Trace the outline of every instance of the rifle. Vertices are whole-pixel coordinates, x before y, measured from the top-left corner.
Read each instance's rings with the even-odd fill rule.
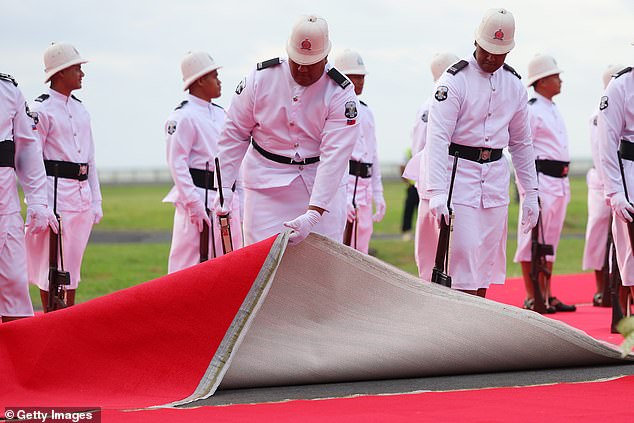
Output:
[[[454,217],[453,210],[451,206],[451,201],[458,159],[458,154],[456,151],[454,158],[448,196],[447,203],[447,207],[449,214],[449,221],[447,224],[441,215],[440,224],[440,230],[435,260],[435,264],[432,273],[431,282],[436,283],[451,288],[452,281],[451,277],[448,273],[449,269],[449,252],[451,233],[453,230],[453,221]]]
[[[233,250],[231,231],[230,224],[230,212],[225,215],[218,215],[220,229],[221,243],[223,251],[223,255],[232,252]],[[216,156],[215,161],[216,172],[218,183],[218,193],[220,197],[220,206],[222,207],[224,204],[224,200],[220,167],[219,159]]]
[[[354,233],[354,248],[356,249],[357,245],[358,215],[358,208],[356,204],[356,195],[359,176],[360,175],[356,175],[353,193],[352,202],[353,207],[355,212],[355,217],[353,223],[346,220],[346,224],[344,232],[344,244],[352,247],[352,238]]]
[[[551,273],[548,269],[545,257],[548,255],[554,255],[554,249],[552,244],[545,244],[543,232],[541,213],[541,204],[537,225],[531,229],[531,255],[530,278],[534,291],[534,301],[533,310],[541,314],[545,314],[547,310],[545,300],[540,287],[540,273],[544,279],[551,277]],[[539,239],[541,231],[541,243]]]
[[[624,171],[621,153],[618,149],[617,154],[622,180],[624,191],[625,197],[628,203],[631,204],[629,199],[626,181]],[[627,226],[629,239],[630,241],[630,246],[634,252],[634,221],[631,222],[626,222]],[[629,217],[632,217],[631,213]]]
[[[610,249],[611,261],[609,283],[612,306],[611,333],[619,333],[617,329],[617,325],[624,316],[621,306],[621,299],[620,301],[621,294],[622,282],[618,265],[616,253],[616,248],[613,242]],[[611,236],[611,227],[610,229],[610,238]]]
[[[603,265],[600,271],[601,273],[601,279],[603,283],[603,288],[601,294],[601,307],[612,307],[611,283],[610,262],[610,257],[613,241],[611,229],[612,223],[612,215],[610,215],[608,227],[607,240],[606,244],[606,248]]]
[[[200,234],[199,250],[200,258],[200,263],[207,261],[209,257],[209,245],[210,225],[203,221],[203,229]],[[205,209],[207,216],[210,216],[210,210],[208,207],[208,191],[210,179],[209,162],[206,162],[205,177]],[[214,258],[216,257],[215,243],[213,231],[213,225],[211,226],[212,246],[212,250]]]
[[[67,307],[65,302],[66,286],[70,285],[70,276],[69,272],[64,271],[62,241],[62,223],[61,218],[56,209],[57,201],[58,173],[58,164],[55,162],[54,189],[54,193],[53,212],[58,223],[58,234],[49,229],[49,255],[48,294],[46,312],[53,311]]]

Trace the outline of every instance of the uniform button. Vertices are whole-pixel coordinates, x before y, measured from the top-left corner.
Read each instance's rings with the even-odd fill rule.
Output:
[[[488,116],[490,117],[492,115],[489,111]]]
[[[299,143],[295,143],[294,146],[295,148],[299,147]]]
[[[496,89],[494,88],[492,88],[492,91],[496,91]]]
[[[295,102],[299,101],[298,100],[298,96],[293,96],[292,100]]]
[[[290,122],[289,123],[290,126],[294,126],[296,124],[292,121]]]
[[[69,118],[72,119],[72,115],[69,115]]]
[[[489,141],[489,137],[485,137],[485,141]]]
[[[78,135],[75,133],[72,134],[76,137]]]
[[[298,167],[300,171],[303,171],[304,167],[303,165],[299,165],[299,167]]]

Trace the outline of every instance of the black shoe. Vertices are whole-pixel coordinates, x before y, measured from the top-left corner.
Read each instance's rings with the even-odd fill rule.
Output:
[[[574,305],[568,305],[562,302],[558,299],[555,297],[549,297],[549,303],[552,308],[553,306],[555,310],[559,312],[572,312],[576,311],[576,306]]]
[[[534,308],[534,298],[524,299],[524,304],[523,308],[528,310],[535,311]],[[556,312],[556,308],[551,305],[545,306],[546,310],[544,314],[553,314]]]

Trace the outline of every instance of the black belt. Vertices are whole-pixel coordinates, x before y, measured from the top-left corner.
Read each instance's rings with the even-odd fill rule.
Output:
[[[214,172],[192,168],[189,168],[189,171],[195,186],[201,188],[205,188],[216,191],[214,176]]]
[[[449,155],[456,156],[456,152],[460,159],[465,159],[476,162],[481,164],[486,163],[494,162],[498,160],[502,157],[502,149],[483,148],[460,145],[452,142],[449,146]]]
[[[349,174],[355,176],[362,178],[370,178],[372,175],[372,163],[366,163],[353,160],[349,160]]]
[[[634,143],[624,139],[621,139],[619,150],[622,159],[628,160],[630,161],[634,161]]]
[[[252,145],[261,155],[270,160],[278,163],[294,165],[307,165],[315,163],[320,161],[320,156],[306,158],[301,161],[297,161],[291,158],[266,151],[262,147],[258,145],[254,139],[252,139]]]
[[[6,140],[0,142],[0,167],[10,167],[15,168],[15,144],[13,140]]]
[[[551,177],[560,178],[564,178],[568,176],[570,162],[553,160],[539,159],[535,161],[537,171]]]
[[[88,180],[89,165],[86,163],[77,163],[64,161],[50,160],[44,160],[44,162],[47,176],[56,176],[60,178],[72,179],[80,181]]]

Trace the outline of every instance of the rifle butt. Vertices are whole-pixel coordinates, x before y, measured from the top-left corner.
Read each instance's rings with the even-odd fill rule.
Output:
[[[200,263],[207,261],[209,258],[209,225],[205,222],[203,222],[203,229],[200,234],[200,242],[199,247]]]

